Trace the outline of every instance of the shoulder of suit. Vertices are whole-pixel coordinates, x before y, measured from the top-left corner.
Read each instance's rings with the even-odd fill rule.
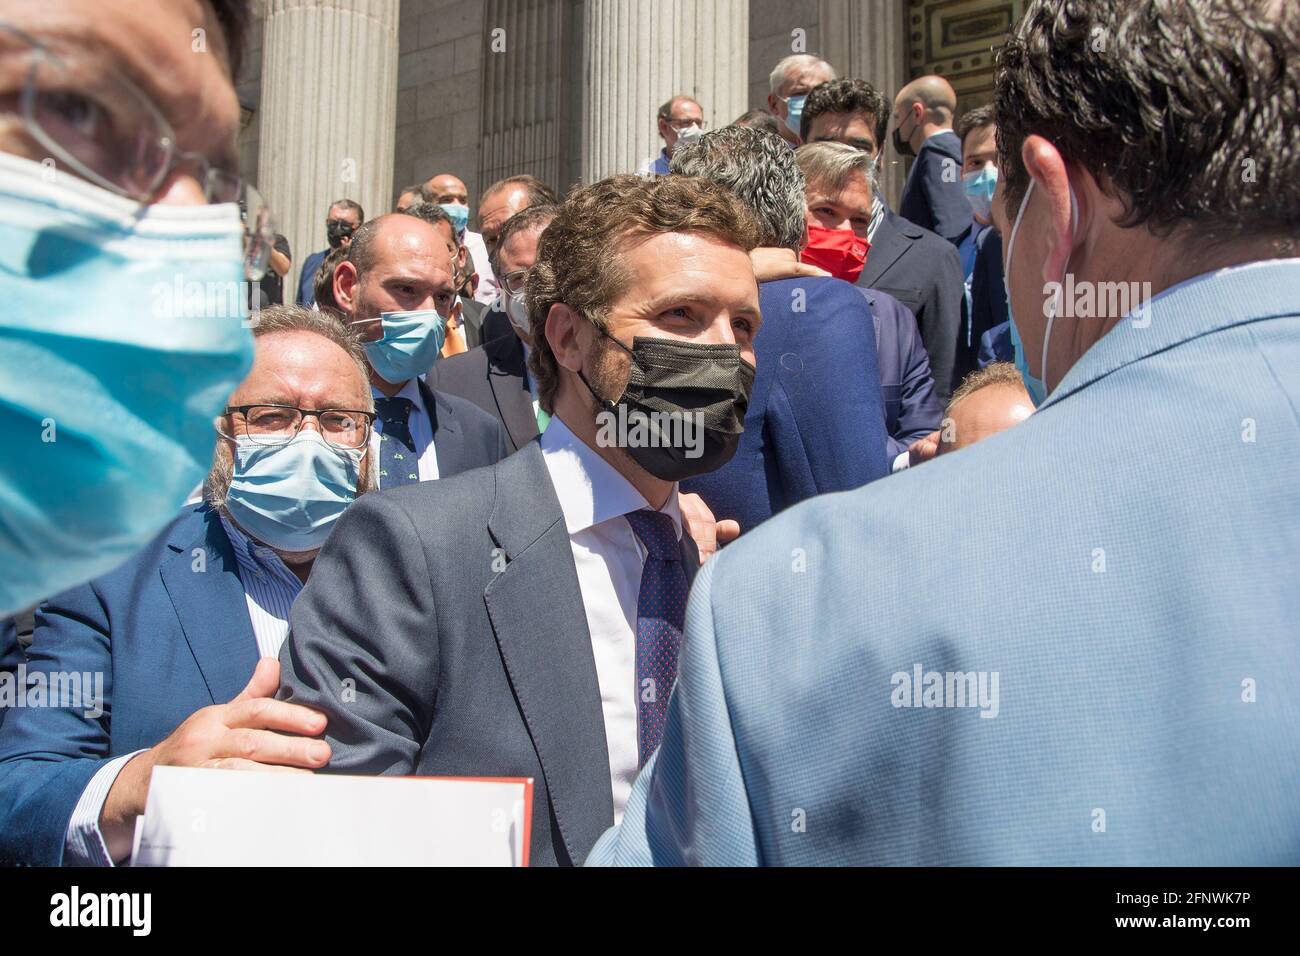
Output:
[[[493,431],[494,427],[499,428],[499,423],[495,416],[489,414],[470,401],[459,396],[432,387],[425,383],[434,396],[435,402],[450,410],[456,417],[459,423],[466,429]],[[467,352],[457,358],[470,354]]]

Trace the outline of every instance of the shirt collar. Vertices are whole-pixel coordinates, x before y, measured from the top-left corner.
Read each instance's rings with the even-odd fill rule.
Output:
[[[879,195],[873,195],[873,200],[871,214],[868,229],[868,242],[871,242],[880,223],[883,219],[885,210],[885,205]]]
[[[632,511],[653,508],[628,480],[594,450],[577,437],[558,417],[552,417],[540,440],[541,450],[564,515],[567,532],[571,535]],[[672,519],[678,540],[682,534],[682,522],[677,489],[675,484],[662,511]]]
[[[1281,315],[1295,315],[1300,297],[1300,257],[1257,261],[1219,269],[1181,281],[1153,296],[1144,306],[1133,310],[1094,344],[1071,367],[1040,408],[1058,402],[1070,394],[1124,366],[1191,339],[1249,321]],[[1131,294],[1141,301],[1140,283],[1131,283],[1138,288]]]
[[[426,409],[418,378],[413,378],[405,383],[403,387],[394,397],[406,398],[413,403],[414,411],[425,413]],[[372,394],[376,399],[387,397],[381,391],[372,385]]]
[[[220,520],[232,547],[236,562],[241,571],[259,573],[266,572],[282,577],[287,576],[297,582],[299,580],[273,549],[266,545],[255,541],[232,520],[223,508],[220,512]]]

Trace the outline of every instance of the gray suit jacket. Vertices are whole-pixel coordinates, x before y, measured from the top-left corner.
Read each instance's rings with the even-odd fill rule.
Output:
[[[563,515],[537,442],[491,466],[448,478],[361,496],[343,515],[318,558],[291,615],[291,635],[283,647],[280,698],[311,706],[327,714],[332,772],[403,775],[531,777],[535,782],[530,856],[533,865],[580,864],[613,817],[610,771],[600,692],[584,607]],[[683,556],[689,576],[698,568],[698,555],[688,536],[683,537]]]
[[[464,398],[496,417],[506,429],[512,453],[537,436],[538,430],[527,378],[523,344],[516,334],[512,331],[466,352],[439,361],[429,373],[428,380],[439,392]]]

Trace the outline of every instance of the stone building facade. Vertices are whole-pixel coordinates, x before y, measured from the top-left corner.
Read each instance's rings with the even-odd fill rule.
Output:
[[[948,76],[960,95],[959,110],[988,101],[992,86],[993,49],[1022,12],[1023,0],[258,0],[247,65],[238,85],[244,120],[240,146],[245,175],[261,187],[293,249],[295,263],[325,245],[324,221],[329,201],[345,197],[360,201],[369,217],[391,208],[398,190],[440,172],[453,172],[467,184],[472,208],[481,189],[505,175],[527,171],[560,188],[635,168],[660,149],[654,116],[659,103],[680,92],[700,101],[710,128],[725,125],[748,108],[765,106],[769,73],[778,59],[792,52],[812,52],[827,58],[841,75],[861,76],[891,97],[907,79],[932,71]],[[906,167],[886,148],[885,191],[896,199]]]

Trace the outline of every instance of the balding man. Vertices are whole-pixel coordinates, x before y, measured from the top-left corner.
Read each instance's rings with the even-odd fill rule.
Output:
[[[494,257],[497,244],[504,223],[522,210],[537,205],[557,205],[559,200],[554,190],[535,176],[524,174],[507,177],[492,184],[483,194],[478,207],[478,217],[481,235],[490,258]]]
[[[972,214],[964,193],[961,177],[962,157],[960,139],[952,129],[957,97],[950,84],[940,76],[929,75],[918,78],[904,86],[895,98],[893,110],[893,146],[900,155],[916,157],[905,183],[898,214],[923,228],[931,230],[956,245],[960,243],[971,227]]]
[[[981,441],[1022,422],[1034,412],[1034,405],[1014,364],[1009,362],[995,362],[968,375],[956,391],[948,405],[944,421],[938,433],[938,454],[950,453]]]
[[[818,84],[837,78],[834,69],[825,60],[810,54],[795,54],[786,57],[778,62],[769,77],[768,109],[780,122],[780,134],[793,148],[801,145],[803,141],[801,134],[801,116],[804,99]]]
[[[488,252],[481,234],[468,229],[469,216],[468,189],[461,179],[450,173],[441,173],[432,177],[423,184],[423,196],[425,200],[440,205],[452,220],[457,241],[467,249],[473,264],[472,274],[476,277],[472,290],[466,293],[479,302],[490,303],[495,296],[495,281],[490,264]]]
[[[494,419],[467,401],[433,391],[422,379],[440,355],[447,323],[457,308],[453,258],[445,237],[435,225],[409,214],[388,214],[363,224],[353,236],[348,256],[334,271],[334,298],[364,347],[377,414],[371,446],[379,465],[378,482],[382,489],[435,479],[496,462],[507,454],[504,430]]]
[[[677,95],[660,106],[657,113],[658,132],[665,144],[658,155],[645,161],[638,170],[640,175],[669,176],[669,164],[678,140],[688,141],[700,135],[705,127],[702,106],[689,96]]]

